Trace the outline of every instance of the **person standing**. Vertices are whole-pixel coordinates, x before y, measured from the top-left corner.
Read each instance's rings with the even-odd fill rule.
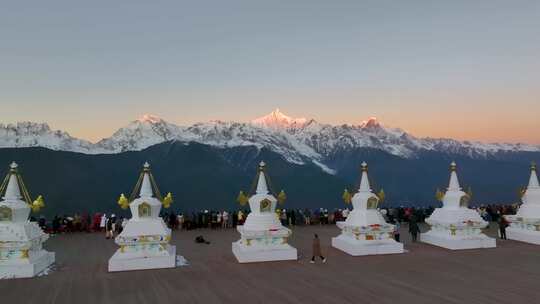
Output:
[[[236,228],[238,223],[238,212],[232,212],[232,228]]]
[[[45,231],[47,230],[46,220],[44,216],[42,215],[40,215],[39,219],[38,224],[41,229]]]
[[[229,228],[229,216],[228,212],[224,210],[222,213],[222,228]]]
[[[185,228],[184,225],[184,221],[185,219],[183,214],[181,213],[180,212],[177,216],[177,221],[179,229],[181,229],[181,230]]]
[[[82,221],[81,216],[77,213],[75,213],[73,220],[73,226],[74,231],[79,232],[81,232],[82,225]]]
[[[117,227],[116,226],[116,217],[113,213],[110,218],[107,219],[105,226],[106,235],[106,239],[114,239],[114,233]]]
[[[296,213],[294,209],[292,209],[290,215],[290,222],[292,226],[295,226],[296,224]]]
[[[284,210],[281,210],[280,216],[281,224],[284,226],[288,226],[287,212],[286,209],[282,209]]]
[[[411,217],[409,224],[409,233],[410,233],[412,237],[412,241],[415,242],[417,241],[417,237],[420,230],[415,217]]]
[[[498,221],[499,230],[501,239],[505,240],[507,239],[506,234],[506,228],[508,227],[508,223],[502,214],[501,216],[500,214]]]
[[[55,215],[55,216],[52,223],[53,232],[54,234],[58,234],[60,231],[60,225],[61,227],[60,219],[58,215]]]
[[[116,214],[112,214],[110,219],[112,223],[112,229],[111,238],[114,238],[114,233],[116,232],[117,226],[117,219],[115,215]]]
[[[398,220],[394,220],[394,238],[396,242],[400,242],[400,226],[401,226],[399,221]]]
[[[239,210],[237,214],[237,225],[243,225],[244,217],[244,215],[242,211],[243,210]]]
[[[174,212],[175,211],[171,211],[171,214],[170,212],[168,220],[169,224],[169,228],[173,230],[176,230],[178,225],[177,224],[177,217]]]
[[[346,220],[349,214],[349,210],[348,208],[344,208],[346,209],[342,210],[342,215],[343,221],[347,221]]]
[[[113,224],[112,217],[108,219],[107,220],[105,226],[106,235],[106,239],[110,239],[113,238]]]
[[[217,217],[216,224],[216,228],[222,228],[222,224],[223,218],[222,213],[219,211],[217,211],[216,214],[216,219]]]
[[[101,216],[100,223],[100,227],[99,225],[100,231],[102,231],[106,230],[107,217],[105,213]]]
[[[320,244],[320,239],[319,239],[317,234],[314,234],[314,237],[312,247],[313,253],[312,258],[310,261],[310,263],[315,263],[315,258],[316,256],[320,257],[323,263],[327,262],[326,261],[326,259],[322,254]]]

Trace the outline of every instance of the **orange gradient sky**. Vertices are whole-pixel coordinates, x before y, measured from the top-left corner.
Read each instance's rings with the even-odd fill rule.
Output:
[[[382,124],[402,128],[418,137],[441,137],[488,142],[523,142],[540,145],[540,2],[531,0],[505,1],[500,0],[406,1],[291,0],[287,1],[160,1],[97,0],[88,2],[35,0],[30,3],[13,1],[2,5],[0,12],[0,37],[5,43],[0,49],[0,123],[23,121],[48,122],[53,129],[65,130],[76,137],[97,141],[146,113],[154,114],[179,125],[211,120],[247,121],[266,114],[278,107],[289,116],[311,118],[330,124],[357,124],[371,116],[376,116]]]
[[[237,121],[246,122],[278,108],[288,116],[312,118],[324,123],[337,124],[359,124],[370,116],[375,116],[383,125],[401,128],[418,137],[447,137],[462,140],[476,140],[486,142],[520,142],[540,144],[539,101],[540,92],[529,92],[505,91],[493,88],[486,92],[463,91],[447,90],[434,91],[382,90],[333,88],[322,91],[310,90],[287,92],[264,91],[252,92],[244,89],[240,94],[226,91],[212,93],[172,96],[153,93],[154,101],[143,93],[126,96],[129,102],[78,103],[65,101],[45,101],[39,104],[19,102],[16,107],[9,107],[4,110],[4,123],[27,120],[39,122],[48,122],[52,128],[64,130],[75,136],[95,141],[110,136],[113,132],[146,113],[154,114],[170,122],[183,125],[212,120]],[[104,93],[97,99],[106,100],[108,94]],[[117,99],[118,94],[109,94]]]

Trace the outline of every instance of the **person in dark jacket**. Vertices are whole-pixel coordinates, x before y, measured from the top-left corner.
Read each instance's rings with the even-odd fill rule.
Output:
[[[56,234],[58,234],[60,231],[60,225],[61,227],[60,219],[58,215],[55,215],[55,216],[52,222],[53,233]]]
[[[508,226],[509,225],[507,220],[505,219],[503,215],[500,215],[498,220],[498,224],[500,233],[500,238],[504,240],[506,240],[507,239],[506,234],[506,229]]]
[[[39,227],[43,230],[46,231],[46,220],[44,216],[42,215],[41,215],[38,222]]]
[[[322,256],[320,244],[320,239],[319,239],[317,234],[314,234],[313,245],[312,244],[313,254],[310,263],[315,263],[315,258],[316,256],[320,257],[323,263],[327,262],[326,261],[326,257]]]
[[[114,233],[116,226],[116,218],[114,214],[107,220],[106,225],[106,239],[113,239],[114,237]]]
[[[173,230],[176,230],[178,226],[177,223],[177,217],[175,213],[173,212],[172,211],[169,215],[168,220],[169,228]]]
[[[409,233],[410,233],[412,237],[412,241],[415,242],[417,241],[418,234],[420,231],[420,229],[418,225],[415,217],[411,217],[411,219],[409,225]]]
[[[400,242],[400,229],[401,225],[399,221],[398,220],[394,220],[393,223],[395,227],[394,228],[394,238],[396,242]]]

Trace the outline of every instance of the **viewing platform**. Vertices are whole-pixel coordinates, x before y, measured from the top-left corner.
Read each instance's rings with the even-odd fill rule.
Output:
[[[106,240],[103,233],[81,233],[52,236],[45,246],[48,250],[57,252],[57,268],[47,276],[28,279],[0,280],[0,293],[5,303],[103,303],[235,303],[239,302],[266,303],[512,303],[529,303],[540,295],[537,283],[540,279],[540,252],[536,245],[513,241],[497,241],[497,250],[476,249],[461,251],[453,251],[422,243],[411,243],[407,230],[407,225],[403,223],[401,233],[406,252],[402,254],[354,257],[331,247],[331,238],[340,232],[339,228],[332,226],[293,227],[290,244],[298,249],[299,260],[261,263],[239,264],[230,249],[231,243],[239,238],[236,229],[218,230],[200,229],[188,231],[174,231],[170,244],[178,246],[190,265],[177,268],[111,273],[107,272],[107,262],[118,246],[111,240]],[[319,234],[323,254],[329,259],[326,264],[310,264],[313,233]],[[193,238],[202,234],[211,244],[196,244]],[[488,236],[496,237],[496,224],[491,223]],[[422,232],[429,228],[422,225]]]

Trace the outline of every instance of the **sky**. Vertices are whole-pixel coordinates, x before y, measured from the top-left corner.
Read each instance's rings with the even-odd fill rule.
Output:
[[[490,142],[522,142],[540,144],[540,1],[458,1],[408,1],[246,0],[180,1],[99,0],[87,1],[68,0],[28,1],[0,1],[0,123],[23,121],[47,122],[52,128],[64,130],[74,136],[97,141],[146,113],[157,115],[168,121],[182,125],[211,120],[248,121],[278,108],[292,117],[306,117],[333,124],[357,124],[374,115],[385,125],[402,128],[417,136],[443,137]]]

